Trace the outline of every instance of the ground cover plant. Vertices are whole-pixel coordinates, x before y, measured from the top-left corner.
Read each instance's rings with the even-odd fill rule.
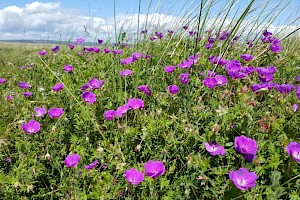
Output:
[[[5,199],[300,199],[300,138],[299,134],[300,100],[300,49],[296,44],[299,39],[296,30],[281,34],[269,30],[267,26],[247,32],[241,22],[256,9],[252,0],[232,22],[224,26],[226,16],[232,11],[235,1],[229,2],[223,18],[212,27],[204,26],[215,1],[200,1],[197,7],[199,12],[193,20],[183,22],[175,27],[138,27],[138,37],[126,41],[126,32],[115,37],[115,43],[98,38],[93,46],[85,45],[85,37],[80,37],[67,44],[27,46],[22,50],[3,43],[1,47],[2,60],[0,78],[1,103],[0,130],[0,195]],[[263,18],[271,23],[272,18]],[[261,20],[259,15],[254,22]]]

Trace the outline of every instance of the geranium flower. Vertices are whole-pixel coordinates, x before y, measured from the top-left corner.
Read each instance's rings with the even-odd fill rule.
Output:
[[[179,91],[179,89],[177,85],[170,85],[169,87],[168,85],[168,90],[170,94],[177,94]]]
[[[300,144],[297,142],[292,142],[286,147],[286,151],[296,162],[300,163]]]
[[[61,91],[64,87],[65,86],[61,83],[58,83],[56,84],[52,87],[53,92],[54,91]]]
[[[88,165],[86,165],[83,167],[87,170],[93,169],[100,163],[98,162],[100,161],[96,160],[94,161]]]
[[[281,93],[284,94],[286,94],[294,90],[295,89],[294,85],[290,84],[283,84],[279,85],[276,85],[277,90]]]
[[[34,111],[36,114],[33,116],[39,117],[43,117],[47,112],[48,111],[44,108],[40,107],[36,107],[35,106]]]
[[[300,86],[297,86],[296,89],[296,95],[299,100],[300,100]]]
[[[72,154],[70,155],[69,155],[65,158],[64,163],[67,167],[72,168],[76,167],[81,159],[82,158],[78,155],[76,154]]]
[[[103,40],[101,39],[96,40],[98,41],[98,44],[102,44],[103,42]]]
[[[295,112],[299,109],[299,105],[297,104],[293,104],[292,106],[292,110]]]
[[[79,44],[81,44],[85,42],[85,39],[80,37],[76,39],[76,43]]]
[[[246,161],[251,162],[256,158],[256,153],[258,149],[258,147],[256,141],[253,139],[245,137],[247,136],[241,135],[243,136],[239,136],[235,137],[234,144],[236,152],[242,155],[246,160]]]
[[[149,177],[154,179],[164,174],[165,172],[165,167],[163,163],[164,162],[159,161],[155,161],[151,160],[144,164],[144,166],[146,175],[149,176]]]
[[[129,98],[127,104],[128,106],[134,110],[138,110],[144,107],[144,101],[138,98]]]
[[[207,151],[210,152],[210,153],[212,156],[219,155],[223,155],[221,156],[225,155],[226,152],[223,146],[221,146],[216,142],[210,142],[212,143],[205,142],[204,145]]]
[[[93,78],[89,80],[88,87],[93,90],[98,89],[102,87],[104,83],[104,80],[100,80]]]
[[[60,49],[60,47],[59,46],[55,46],[55,47],[51,49],[54,53],[57,53]]]
[[[140,87],[139,85],[137,89],[142,92],[143,92],[147,95],[149,95],[147,96],[151,95],[151,91],[149,89],[147,85],[140,85]]]
[[[22,94],[26,97],[29,97],[33,95],[33,92],[25,92]]]
[[[42,50],[37,53],[42,56],[43,56],[47,54],[47,51],[46,50]]]
[[[63,70],[67,73],[72,72],[74,69],[75,68],[71,65],[65,65],[64,67],[63,65]]]
[[[89,104],[94,104],[92,103],[96,102],[97,99],[95,94],[92,92],[85,92],[83,93],[82,93],[81,97],[85,102]]]
[[[249,54],[241,54],[240,56],[243,60],[248,61],[252,60],[252,59],[255,57]]]
[[[282,46],[273,44],[270,46],[270,50],[275,53],[279,52],[283,49]]]
[[[227,80],[226,76],[222,75],[217,75],[214,77],[216,81],[218,86],[222,86],[227,84],[228,82],[228,78]]]
[[[6,81],[6,79],[4,78],[0,78],[0,85],[5,83]]]
[[[164,71],[168,73],[173,73],[176,68],[175,66],[166,66],[168,67],[164,68]]]
[[[118,107],[115,113],[115,115],[121,118],[122,116],[123,118],[123,116],[128,110],[132,110],[131,109],[128,105],[129,104],[125,104],[123,105]]]
[[[202,82],[204,86],[210,89],[211,89],[218,85],[218,83],[216,79],[214,78],[216,77],[207,77],[202,81],[204,82]]]
[[[50,118],[59,118],[64,112],[62,108],[50,108],[52,109],[48,110],[48,114]]]
[[[32,86],[28,83],[24,82],[19,82],[18,85],[21,89],[26,89]]]
[[[116,115],[116,111],[114,110],[108,110],[104,112],[104,116],[106,120],[113,120],[114,119]]]
[[[246,190],[252,187],[255,187],[256,185],[256,181],[258,178],[258,176],[254,173],[256,172],[249,172],[248,169],[244,168],[242,168],[236,171],[231,170],[229,173],[229,177],[238,189],[242,190]]]
[[[110,53],[110,50],[108,48],[104,48],[103,50],[106,54]]]
[[[71,50],[73,50],[75,47],[75,45],[71,44],[68,45]]]
[[[41,124],[38,122],[34,120],[30,120],[29,122],[22,124],[22,129],[28,134],[30,134],[37,133],[40,129]]]
[[[183,73],[179,75],[180,81],[183,85],[187,85],[188,84],[190,80],[189,75],[191,75],[187,72],[185,73]]]
[[[143,181],[144,181],[144,174],[141,172],[134,168],[125,171],[124,174],[124,175],[127,181],[131,184],[136,185]]]
[[[126,70],[121,70],[120,73],[121,76],[128,76],[132,75],[132,71],[128,69],[124,69]]]

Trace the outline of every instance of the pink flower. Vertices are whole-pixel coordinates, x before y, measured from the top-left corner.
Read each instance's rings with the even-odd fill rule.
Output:
[[[81,158],[79,155],[75,154],[70,154],[72,155],[67,156],[64,161],[64,163],[67,167],[72,168],[76,167],[79,162]]]
[[[50,108],[52,109],[48,110],[48,114],[50,118],[59,118],[64,112],[62,108]]]
[[[37,133],[40,129],[41,124],[38,122],[34,120],[30,120],[29,122],[22,124],[22,129],[28,134],[30,134]]]
[[[165,167],[163,163],[164,162],[159,161],[155,161],[151,160],[144,164],[144,166],[146,175],[154,179],[155,178],[156,178],[164,174],[165,172]]]

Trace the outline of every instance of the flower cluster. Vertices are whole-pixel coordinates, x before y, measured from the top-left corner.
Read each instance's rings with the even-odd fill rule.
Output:
[[[164,162],[151,160],[144,164],[145,172],[145,174],[149,177],[153,179],[157,178],[165,173],[165,167],[163,163]],[[144,173],[141,172],[134,168],[125,171],[124,174],[124,175],[127,181],[131,184],[136,185],[143,181],[144,181]]]
[[[138,110],[144,107],[144,101],[138,98],[129,98],[126,104],[123,105],[118,107],[117,110],[108,110],[104,112],[104,118],[107,120],[113,120],[116,116],[120,118],[130,110]]]

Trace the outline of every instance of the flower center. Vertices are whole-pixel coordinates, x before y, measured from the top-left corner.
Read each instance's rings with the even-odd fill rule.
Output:
[[[237,181],[240,186],[245,186],[246,184],[246,183],[245,179],[238,179],[238,181]]]
[[[297,151],[293,153],[293,157],[297,159],[300,159],[300,151],[297,152]]]

